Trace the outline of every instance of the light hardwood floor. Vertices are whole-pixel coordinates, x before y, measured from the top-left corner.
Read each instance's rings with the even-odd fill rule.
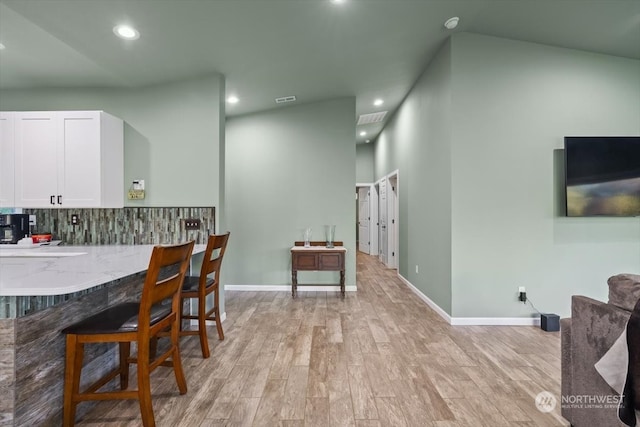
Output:
[[[417,426],[421,427],[504,426],[569,426],[560,415],[559,406],[549,414],[536,410],[535,396],[542,391],[548,391],[560,399],[560,334],[543,332],[538,327],[450,326],[414,294],[397,278],[395,270],[386,269],[373,257],[357,254],[357,292],[347,292],[345,300],[336,292],[301,292],[294,301],[289,292],[226,292],[225,341],[218,341],[214,327],[210,329],[211,359],[202,359],[196,337],[182,338],[182,354],[189,390],[186,395],[180,396],[171,370],[160,368],[153,373],[152,380],[155,418],[158,426]],[[137,401],[100,402],[76,425],[93,426],[139,426],[140,419]]]

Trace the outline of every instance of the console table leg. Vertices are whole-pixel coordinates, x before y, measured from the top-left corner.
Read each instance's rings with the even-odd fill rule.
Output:
[[[345,295],[345,272],[346,271],[342,270],[340,272],[340,279],[341,295],[344,299]]]
[[[292,270],[292,298],[296,296],[297,290],[297,270]]]

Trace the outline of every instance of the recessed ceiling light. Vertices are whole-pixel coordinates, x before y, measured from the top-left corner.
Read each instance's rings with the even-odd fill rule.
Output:
[[[365,131],[361,131],[360,134],[360,136],[365,136],[367,133]]]
[[[451,30],[457,27],[457,26],[459,22],[459,17],[452,17],[445,21],[444,25],[447,29]]]
[[[375,101],[374,99],[373,105],[375,106],[379,106],[383,104],[385,102],[381,99],[376,99]]]
[[[1,43],[0,44],[0,50],[4,50],[5,49],[5,45]]]
[[[329,0],[332,2],[330,3],[337,4],[344,4],[346,0]]]
[[[233,95],[232,95],[227,98],[227,102],[231,104],[235,104],[239,102],[239,98],[237,96]]]
[[[140,36],[139,32],[134,28],[128,25],[118,25],[113,28],[114,34],[123,39],[128,40],[137,40]]]

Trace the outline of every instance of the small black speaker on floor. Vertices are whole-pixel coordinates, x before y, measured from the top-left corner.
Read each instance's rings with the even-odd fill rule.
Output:
[[[549,313],[541,313],[541,329],[545,331],[551,332],[560,331],[559,317],[558,315]]]

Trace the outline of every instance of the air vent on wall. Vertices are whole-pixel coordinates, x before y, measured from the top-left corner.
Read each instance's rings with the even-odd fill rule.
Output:
[[[296,96],[286,96],[284,97],[276,98],[275,101],[278,104],[292,102],[296,101]]]
[[[378,123],[383,121],[387,113],[387,111],[383,111],[381,112],[373,113],[360,115],[358,119],[357,125],[361,125],[374,123]]]

